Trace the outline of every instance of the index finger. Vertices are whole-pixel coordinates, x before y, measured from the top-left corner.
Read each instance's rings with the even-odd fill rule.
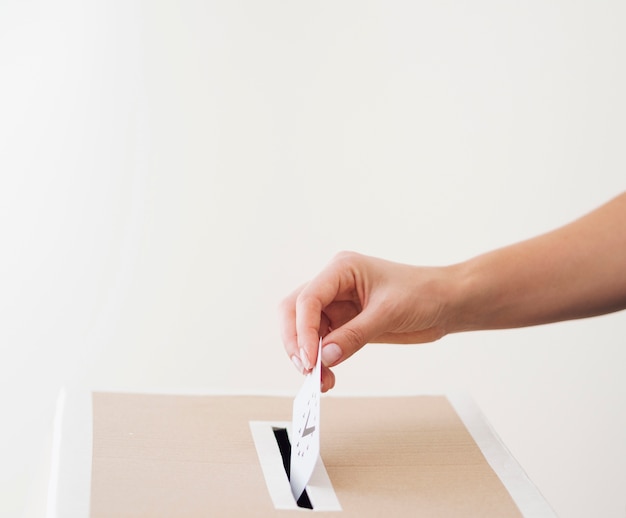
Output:
[[[296,300],[304,285],[298,288],[282,301],[279,307],[280,328],[281,336],[286,352],[290,358],[296,357],[300,359],[300,355],[297,338],[296,323]]]
[[[295,325],[297,337],[297,344],[303,366],[308,370],[312,369],[316,362],[323,311],[329,304],[341,297],[346,288],[346,283],[340,271],[331,264],[300,291],[295,303]]]

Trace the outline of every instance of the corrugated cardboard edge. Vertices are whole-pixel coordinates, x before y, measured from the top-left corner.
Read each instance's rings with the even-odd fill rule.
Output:
[[[556,514],[492,428],[483,414],[469,395],[460,392],[445,395],[463,422],[466,428],[478,446],[488,463],[497,475],[511,496],[520,511],[525,517],[542,518],[556,518]]]

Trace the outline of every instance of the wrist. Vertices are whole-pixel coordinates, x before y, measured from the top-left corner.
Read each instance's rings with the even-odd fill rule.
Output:
[[[484,307],[484,289],[485,283],[480,281],[472,260],[465,262],[445,267],[445,286],[444,290],[446,303],[444,320],[447,334],[481,329],[479,310]]]

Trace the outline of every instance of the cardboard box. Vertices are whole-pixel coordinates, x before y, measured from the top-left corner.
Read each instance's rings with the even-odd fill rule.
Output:
[[[48,505],[48,517],[132,517],[287,516],[313,513],[317,516],[341,517],[408,516],[439,517],[485,517],[554,516],[553,512],[510,455],[493,434],[478,411],[468,399],[433,396],[366,398],[324,398],[322,402],[321,439],[321,470],[328,474],[326,494],[338,502],[341,510],[325,511],[315,504],[316,487],[311,487],[313,510],[297,508],[292,500],[290,509],[276,509],[276,493],[289,487],[286,472],[275,469],[282,462],[278,444],[264,447],[253,435],[254,427],[281,428],[291,419],[292,398],[282,397],[129,394],[99,393],[68,394],[61,399],[55,434],[55,450]],[[312,485],[326,483],[314,475]]]

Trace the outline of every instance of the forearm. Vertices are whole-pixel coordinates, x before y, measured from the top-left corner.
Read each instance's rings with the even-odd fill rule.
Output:
[[[475,258],[450,268],[453,285],[446,326],[449,332],[484,329],[512,328],[585,317],[606,313],[626,308],[626,192],[594,211],[566,226],[549,233]]]

